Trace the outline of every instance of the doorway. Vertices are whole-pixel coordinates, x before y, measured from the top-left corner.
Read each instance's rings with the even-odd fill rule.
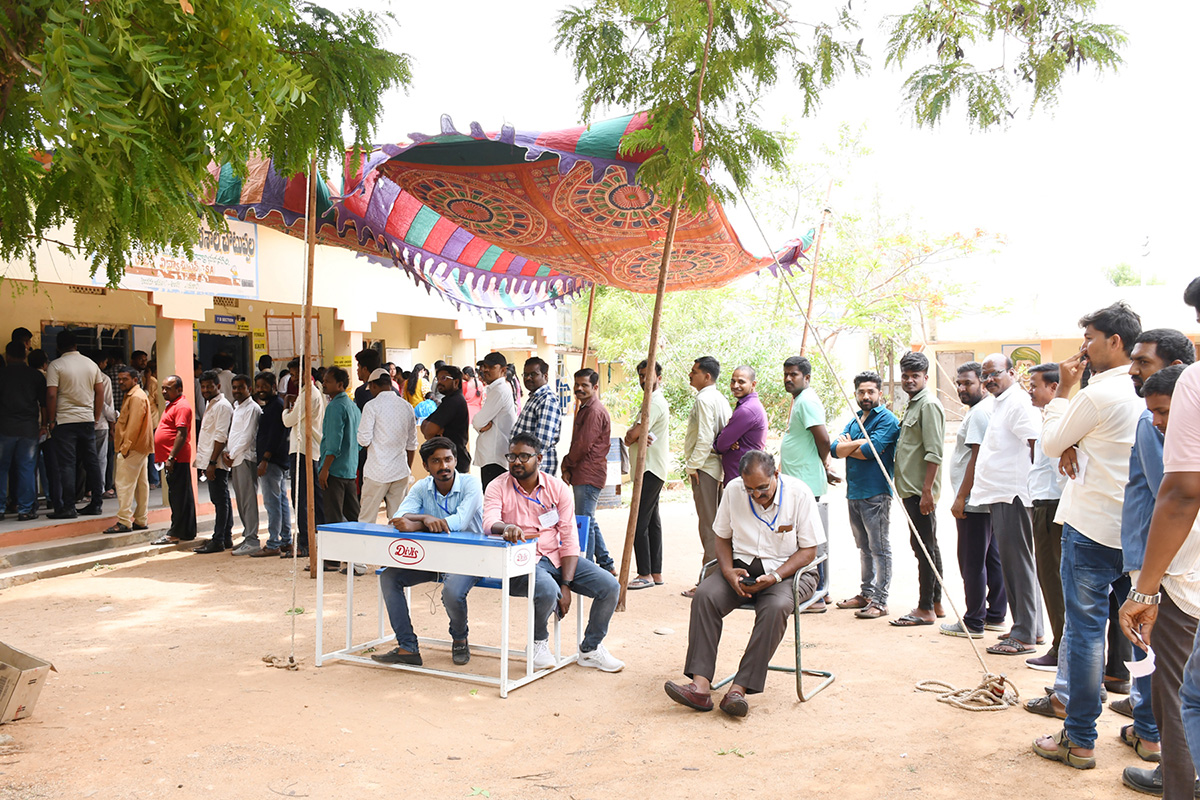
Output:
[[[233,359],[234,365],[231,369],[235,375],[244,374],[253,377],[253,372],[251,368],[250,339],[248,334],[224,334],[199,331],[197,337],[198,357],[204,369],[212,369],[213,357],[220,353],[226,353]]]

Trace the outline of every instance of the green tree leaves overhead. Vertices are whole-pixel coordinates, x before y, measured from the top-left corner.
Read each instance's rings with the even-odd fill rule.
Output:
[[[348,119],[355,145],[366,145],[380,113],[380,94],[410,81],[408,58],[380,48],[380,18],[358,12],[340,16],[313,5],[282,0],[225,0],[193,4],[187,0],[27,0],[0,4],[0,169],[5,181],[0,197],[0,258],[30,257],[50,230],[72,221],[76,246],[115,284],[124,272],[127,255],[134,247],[190,249],[197,236],[197,217],[212,214],[201,202],[212,183],[206,168],[214,161],[242,167],[253,152],[268,153],[284,175],[305,171],[313,155],[320,163],[344,150],[342,123]]]

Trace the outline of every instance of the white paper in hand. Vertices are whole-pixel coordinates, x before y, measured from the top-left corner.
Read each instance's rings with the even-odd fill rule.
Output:
[[[1155,671],[1155,655],[1153,649],[1148,647],[1146,652],[1146,656],[1143,660],[1137,661],[1126,661],[1125,664],[1129,671],[1131,679],[1135,679],[1148,676]]]

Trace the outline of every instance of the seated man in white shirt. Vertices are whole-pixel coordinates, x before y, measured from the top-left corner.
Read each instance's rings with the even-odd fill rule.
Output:
[[[482,532],[483,493],[479,479],[473,475],[457,473],[454,444],[444,437],[435,437],[422,444],[419,454],[430,476],[417,482],[401,503],[390,523],[400,532]],[[390,623],[396,635],[397,647],[387,653],[371,655],[373,660],[386,664],[422,665],[418,639],[413,629],[404,588],[440,579],[439,573],[405,568],[387,568],[380,576],[381,588]],[[460,632],[451,618],[450,632],[453,640],[452,657],[455,664],[466,664],[470,657],[464,621]],[[466,576],[446,575],[443,591],[448,598],[460,592],[464,597],[478,579]]]
[[[779,473],[773,457],[764,451],[751,451],[742,456],[739,466],[740,476],[726,485],[714,525],[718,570],[708,575],[698,586],[691,607],[688,650],[683,671],[693,681],[685,686],[668,681],[664,688],[670,698],[697,711],[712,711],[711,687],[724,617],[749,600],[755,604],[755,624],[733,683],[719,707],[730,716],[744,717],[749,711],[746,695],[763,691],[770,660],[783,637],[794,606],[790,578],[813,560],[825,537],[813,492],[803,481]],[[804,574],[800,581],[800,601],[810,598],[817,587],[816,571]]]

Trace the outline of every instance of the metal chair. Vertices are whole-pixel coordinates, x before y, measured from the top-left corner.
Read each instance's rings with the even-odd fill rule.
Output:
[[[796,675],[796,694],[800,702],[807,702],[834,682],[835,676],[832,672],[806,668],[802,666],[801,616],[803,611],[819,600],[824,598],[828,590],[829,576],[827,545],[822,544],[814,560],[797,572],[792,579],[792,591],[794,602],[793,624],[794,628],[795,666],[785,666],[769,665],[768,669],[772,671],[791,673]],[[826,563],[825,578],[809,597],[805,601],[800,600],[800,580],[803,575],[812,572],[817,572],[817,566],[822,563]],[[822,679],[814,689],[806,693],[802,681],[805,675]],[[714,559],[703,566],[696,585],[702,581],[710,570],[718,563]],[[736,672],[711,685],[714,690],[731,683],[736,676]],[[754,602],[745,602],[739,608],[746,609],[754,609]]]

